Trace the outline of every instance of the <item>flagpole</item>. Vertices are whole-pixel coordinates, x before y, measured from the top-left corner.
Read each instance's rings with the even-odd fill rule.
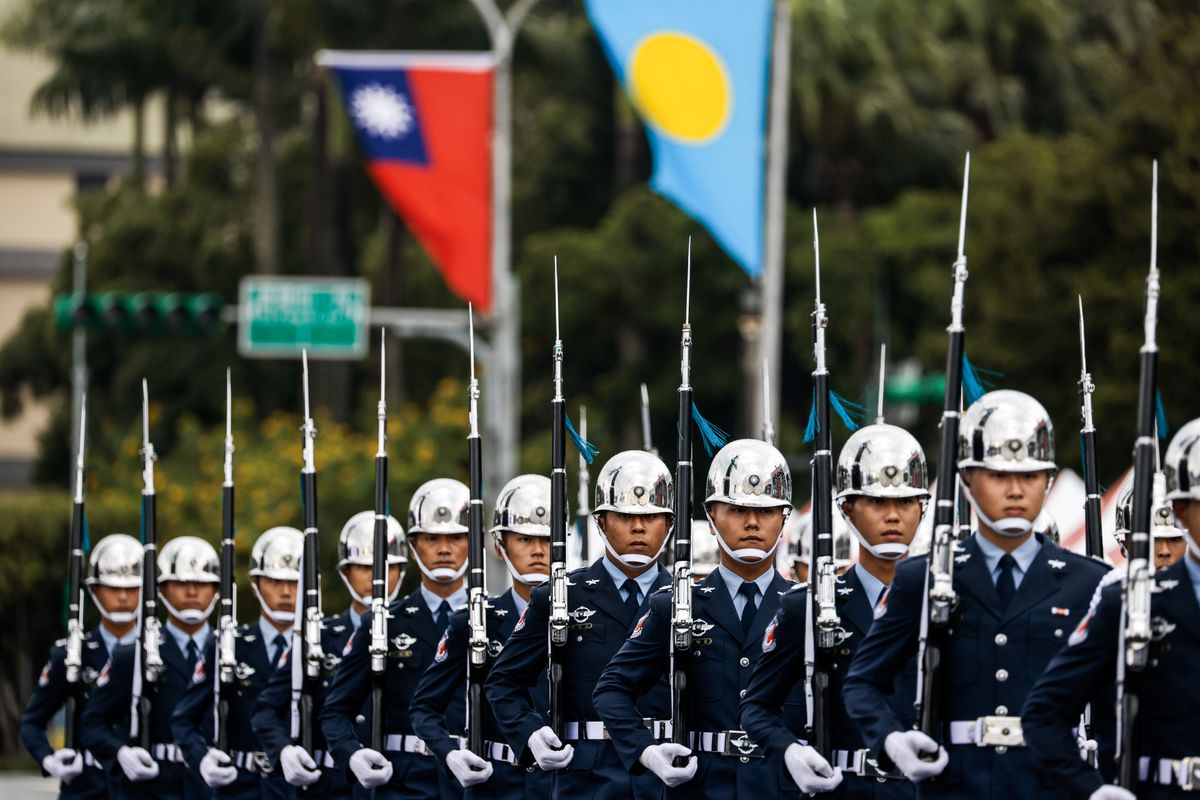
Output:
[[[779,399],[780,387],[783,382],[781,367],[781,348],[783,319],[785,214],[790,72],[791,12],[789,0],[775,0],[772,27],[772,45],[766,179],[764,247],[764,268],[760,281],[762,320],[759,338],[760,357],[758,364],[766,363],[768,372],[776,378],[770,382],[769,397],[763,398],[764,385],[758,381],[750,381],[748,387],[753,432],[762,430],[764,408],[780,409]]]

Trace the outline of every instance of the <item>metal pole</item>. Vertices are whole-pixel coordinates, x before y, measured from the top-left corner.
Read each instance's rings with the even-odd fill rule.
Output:
[[[790,71],[791,12],[789,0],[776,0],[773,23],[765,209],[764,270],[760,281],[762,324],[759,341],[760,357],[756,365],[766,362],[768,372],[777,378],[770,385],[770,396],[765,404],[762,395],[763,387],[756,379],[748,382],[751,417],[754,422],[750,431],[762,430],[764,408],[780,408],[779,393],[782,382],[781,349],[783,316],[785,208]]]
[[[71,435],[71,443],[79,442],[79,432],[81,399],[87,388],[88,373],[86,359],[86,328],[79,323],[73,326],[72,350],[71,387],[72,396]],[[86,277],[88,246],[85,242],[78,242],[73,249],[73,289],[78,303],[86,292]],[[71,460],[72,478],[76,458]]]

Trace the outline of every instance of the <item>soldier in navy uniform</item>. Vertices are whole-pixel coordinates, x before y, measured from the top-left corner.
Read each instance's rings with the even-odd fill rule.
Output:
[[[219,569],[217,553],[208,542],[193,536],[179,536],[164,544],[157,558],[159,599],[169,614],[159,642],[163,668],[149,695],[151,702],[149,750],[138,746],[129,715],[137,665],[139,642],[117,647],[97,682],[81,721],[80,740],[106,768],[118,765],[122,774],[115,782],[112,793],[122,798],[206,800],[213,794],[194,768],[189,768],[182,751],[173,738],[170,722],[175,707],[191,684],[200,658],[211,635],[208,619],[218,599]]]
[[[250,723],[257,698],[285,651],[290,647],[303,549],[303,532],[291,527],[274,527],[261,534],[252,547],[249,576],[262,613],[255,623],[238,627],[234,644],[235,665],[232,690],[216,685],[220,678],[218,636],[211,636],[193,677],[193,682],[177,706],[171,724],[173,735],[189,764],[198,764],[199,773],[217,796],[246,800],[291,798],[294,793],[263,752]],[[226,721],[229,753],[216,748],[214,697],[216,688],[227,692],[228,709]]]
[[[569,632],[561,691],[565,724],[561,737],[547,725],[546,706],[530,697],[530,690],[547,671],[550,588],[545,583],[532,591],[529,605],[490,671],[485,690],[498,726],[521,766],[536,766],[553,773],[553,797],[562,798],[588,797],[597,800],[650,800],[661,796],[662,786],[653,775],[631,776],[620,760],[592,700],[592,691],[603,668],[620,647],[654,591],[669,584],[669,575],[657,564],[673,525],[673,480],[665,464],[653,454],[642,451],[624,451],[610,458],[597,478],[595,513],[605,554],[589,566],[572,571],[568,576]],[[632,714],[660,722],[669,715],[668,687],[664,676],[629,701]]]
[[[373,792],[375,800],[399,800],[461,797],[461,787],[441,770],[432,752],[413,729],[408,710],[413,693],[425,669],[433,662],[436,646],[448,624],[451,611],[467,603],[463,577],[467,567],[469,489],[457,479],[434,479],[420,486],[409,503],[408,534],[412,556],[423,575],[419,589],[390,607],[387,632],[389,650],[384,689],[384,753],[363,744],[364,732],[356,722],[370,696],[372,680],[369,650],[369,627],[356,636],[336,672],[319,716],[334,763],[347,769],[347,776]],[[465,722],[465,698],[459,697],[447,708],[446,721],[451,734],[462,735]]]
[[[550,774],[517,766],[514,750],[504,742],[485,697],[482,712],[485,759],[460,746],[462,742],[450,735],[445,723],[446,708],[466,691],[469,628],[468,609],[462,608],[452,614],[449,626],[438,645],[434,660],[421,679],[409,709],[415,730],[466,790],[467,798],[506,800],[546,800],[550,794]],[[507,566],[513,580],[511,590],[489,599],[486,618],[489,662],[501,652],[516,623],[528,605],[532,588],[548,580],[551,494],[551,482],[546,476],[527,474],[512,479],[502,488],[495,506],[491,531],[495,552]],[[531,703],[542,713],[547,712],[548,688],[545,672],[529,694]]]
[[[1102,800],[1155,800],[1192,797],[1191,786],[1200,785],[1200,735],[1196,734],[1195,719],[1200,710],[1200,687],[1192,676],[1200,658],[1200,449],[1200,419],[1187,423],[1175,435],[1165,453],[1166,497],[1178,522],[1187,530],[1185,557],[1154,575],[1150,609],[1152,637],[1146,666],[1136,677],[1139,687],[1139,711],[1132,731],[1138,783],[1132,790],[1106,784],[1104,775],[1078,758],[1073,729],[1086,702],[1116,681],[1118,665],[1125,657],[1122,647],[1122,596],[1126,567],[1115,568],[1102,582],[1087,613],[1031,692],[1022,714],[1026,740],[1041,769],[1059,779],[1062,797]],[[1156,537],[1161,508],[1156,496],[1151,527]],[[1103,772],[1112,774],[1111,766],[1102,764]]]
[[[1154,567],[1156,571],[1164,570],[1179,561],[1187,551],[1185,533],[1180,527],[1170,503],[1164,499],[1158,502],[1166,490],[1160,490],[1165,484],[1165,476],[1161,471],[1154,476],[1155,500],[1151,518]],[[1133,472],[1131,469],[1117,494],[1114,537],[1125,553],[1125,539],[1129,532],[1132,519],[1133,493]]]
[[[81,697],[75,712],[80,715],[100,673],[116,647],[134,641],[141,584],[143,548],[135,539],[124,534],[112,534],[100,540],[92,550],[85,584],[101,617],[101,625],[84,636],[82,643],[82,667],[79,675]],[[55,644],[21,718],[20,733],[25,748],[40,763],[43,774],[60,780],[60,798],[95,800],[108,797],[108,778],[90,751],[67,748],[54,749],[47,740],[46,727],[65,702],[69,689],[65,669],[66,643],[63,639]]]
[[[868,635],[855,654],[843,688],[844,704],[884,769],[897,768],[920,786],[921,797],[1029,798],[1053,791],[1050,780],[1040,776],[1022,739],[1020,711],[1034,683],[1085,612],[1091,595],[1107,568],[1102,563],[1062,549],[1033,530],[1055,471],[1052,423],[1042,405],[1024,393],[1004,390],[987,393],[966,410],[960,431],[958,468],[979,527],[954,549],[953,587],[958,597],[936,689],[942,699],[942,728],[938,742],[915,729],[894,710],[895,677],[918,652],[928,564],[924,555],[901,563]]]
[[[773,561],[787,515],[792,511],[790,471],[781,452],[766,442],[744,439],[727,444],[715,455],[707,476],[705,511],[721,552],[719,567],[692,590],[693,650],[686,668],[688,685],[686,714],[692,747],[657,741],[633,703],[638,696],[666,680],[671,668],[672,630],[672,595],[669,589],[654,594],[631,634],[599,678],[592,697],[624,766],[632,774],[652,773],[669,787],[667,795],[674,798],[756,798],[798,794],[783,785],[781,767],[738,726],[738,702],[762,653],[760,641],[783,596],[793,584],[775,570]],[[795,684],[784,702],[784,721],[795,735],[803,731],[802,684]],[[685,766],[674,766],[675,758],[685,759]]]
[[[749,735],[764,746],[769,757],[782,759],[792,780],[805,792],[832,792],[832,796],[852,798],[914,798],[915,788],[900,774],[880,774],[875,753],[870,752],[841,701],[841,687],[852,656],[872,625],[874,610],[892,581],[897,564],[907,556],[929,498],[926,458],[917,440],[905,430],[885,423],[864,427],[850,436],[840,452],[835,478],[836,505],[859,544],[859,559],[838,582],[836,600],[842,631],[833,666],[830,689],[833,755],[829,761],[796,736],[784,721],[783,708],[792,687],[805,681],[805,654],[810,594],[802,584],[784,596],[777,617],[770,623],[762,641],[763,656],[754,670],[741,705],[741,724]],[[916,721],[913,706],[916,674],[912,660],[896,676],[890,705],[907,728]]]
[[[290,647],[260,694],[251,720],[253,728],[270,763],[278,766],[288,784],[303,788],[306,797],[348,798],[353,794],[364,797],[367,792],[355,783],[356,794],[346,779],[343,767],[336,768],[319,725],[313,728],[314,753],[309,754],[291,735],[292,675],[288,662],[291,651]],[[343,657],[347,655],[370,602],[373,573],[374,510],[358,512],[346,522],[339,535],[337,570],[351,597],[351,606],[342,614],[322,619],[321,643],[326,665],[313,704],[315,717],[319,717],[325,696]],[[389,515],[387,532],[388,604],[395,602],[406,561],[404,531],[398,520]],[[365,704],[363,721],[359,728],[360,738],[369,735],[365,715],[369,713],[369,704]]]

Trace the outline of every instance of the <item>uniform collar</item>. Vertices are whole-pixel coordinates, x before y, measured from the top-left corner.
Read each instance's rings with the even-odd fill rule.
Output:
[[[516,613],[518,617],[524,614],[527,607],[528,603],[516,593],[515,588],[509,590],[510,595],[515,607]]]
[[[110,656],[116,646],[130,643],[136,640],[137,636],[137,627],[135,626],[123,636],[119,638],[110,632],[102,625],[98,627],[99,635],[107,651]]]
[[[458,609],[467,603],[467,595],[465,584],[449,596],[444,598],[427,589],[422,582],[419,588],[419,592],[430,612],[435,618],[441,605],[444,600],[448,602],[451,611]]]
[[[285,638],[285,647],[289,647],[291,642],[292,630],[290,626],[282,631],[278,631],[264,616],[260,615],[258,622],[258,627],[262,641],[267,648],[268,655],[270,653],[276,636],[282,633]]]
[[[1032,533],[1029,538],[1011,553],[1021,574],[1026,574],[1042,546],[1038,534]],[[1000,548],[976,530],[974,537],[987,566],[989,576],[993,575],[1005,551]]]
[[[887,585],[874,576],[867,570],[863,567],[862,563],[859,562],[854,565],[854,571],[862,586],[863,590],[866,594],[871,609],[874,609],[878,602],[881,594],[887,589]]]
[[[189,635],[177,627],[172,620],[168,620],[164,628],[173,638],[181,654],[186,654],[188,640],[195,641],[198,653],[203,653],[211,631],[211,626],[206,622],[193,634]]]
[[[360,627],[362,623],[362,614],[356,612],[352,604],[348,610],[346,615],[350,621],[351,625],[353,631],[357,631]]]
[[[717,571],[725,586],[731,599],[735,597],[745,581],[723,565],[717,566]],[[757,587],[761,597],[765,597],[768,590],[776,574],[774,566],[752,581]]]
[[[657,563],[634,578],[638,585],[643,598],[647,597],[652,591],[660,569]],[[619,569],[605,554],[600,560],[605,570],[610,577],[619,592],[623,587],[628,576]]]

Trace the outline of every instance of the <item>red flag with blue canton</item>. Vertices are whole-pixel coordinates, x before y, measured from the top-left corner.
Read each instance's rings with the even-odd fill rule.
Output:
[[[439,269],[451,291],[485,313],[491,308],[493,287],[491,281],[493,80],[494,62],[490,54],[321,51],[317,61],[336,77],[345,107],[368,160],[367,171],[391,207],[401,216]]]

